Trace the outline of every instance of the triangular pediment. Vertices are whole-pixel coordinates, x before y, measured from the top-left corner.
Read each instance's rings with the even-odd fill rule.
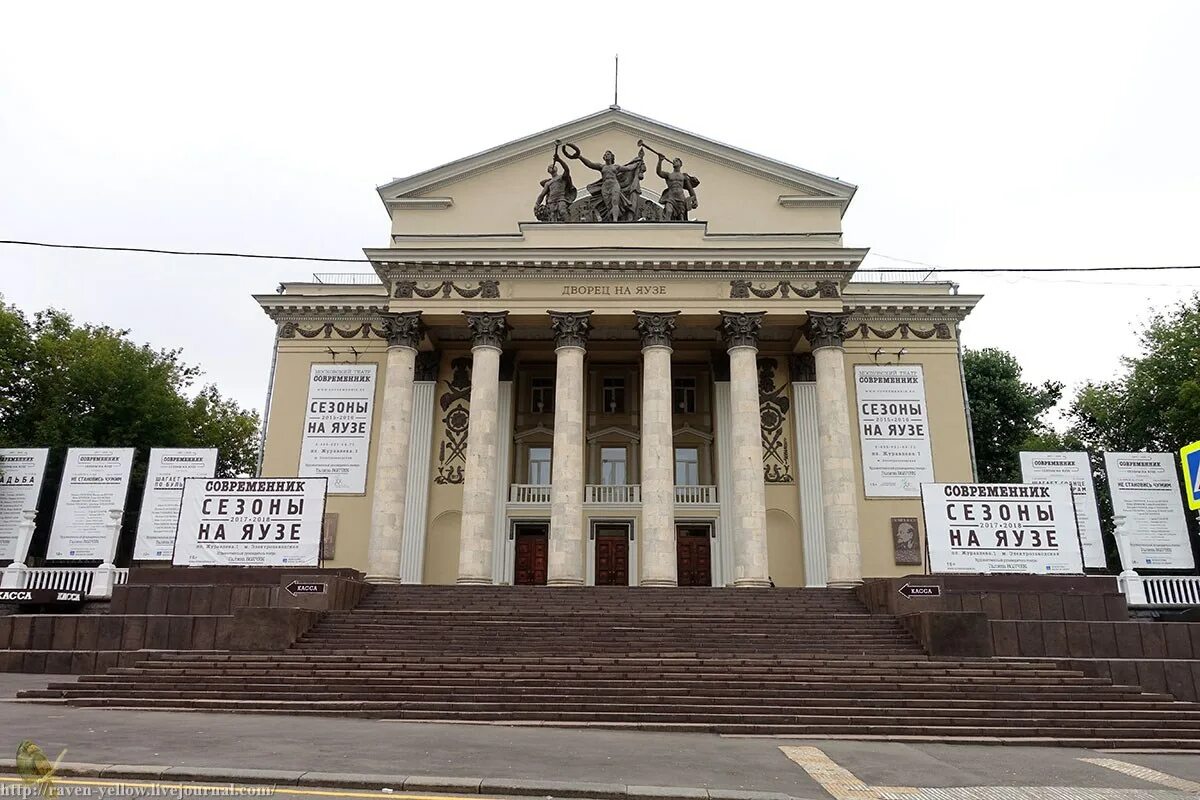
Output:
[[[614,107],[378,187],[378,193],[395,220],[394,232],[420,231],[453,233],[510,231],[520,222],[533,221],[532,207],[558,141],[575,144],[584,156],[598,163],[605,150],[612,150],[619,164],[636,157],[641,140],[647,144],[641,193],[653,202],[659,199],[665,181],[656,174],[657,152],[684,160],[683,170],[699,179],[699,206],[689,219],[714,223],[719,230],[749,230],[744,221],[751,212],[783,231],[798,230],[835,227],[857,189],[854,185],[735,147]],[[582,196],[600,175],[580,160],[567,159],[572,179]],[[805,223],[779,212],[807,208],[828,210]]]

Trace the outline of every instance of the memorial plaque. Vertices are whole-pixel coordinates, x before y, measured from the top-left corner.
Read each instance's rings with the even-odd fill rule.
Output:
[[[899,566],[916,565],[922,565],[921,544],[917,517],[892,517],[891,525],[894,553],[894,563]]]

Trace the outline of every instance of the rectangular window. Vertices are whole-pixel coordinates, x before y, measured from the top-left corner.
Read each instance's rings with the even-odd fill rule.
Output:
[[[675,449],[675,485],[680,486],[695,486],[700,484],[699,477],[699,471],[698,448],[691,448],[681,447]]]
[[[692,377],[678,377],[673,380],[673,408],[675,413],[696,413],[696,379]]]
[[[602,413],[617,414],[625,414],[625,379],[621,377],[604,377],[602,385],[602,401],[603,405]]]
[[[626,461],[627,453],[625,448],[602,447],[601,452],[601,484],[606,485],[625,485],[627,481]]]
[[[551,447],[529,447],[529,478],[528,483],[532,485],[547,486],[551,484]]]
[[[549,377],[532,377],[530,387],[531,413],[545,413],[549,414],[554,412],[554,396],[555,390],[554,379]]]

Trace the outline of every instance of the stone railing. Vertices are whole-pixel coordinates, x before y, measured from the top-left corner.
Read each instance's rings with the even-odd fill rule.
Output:
[[[675,504],[680,505],[715,505],[717,501],[716,485],[676,485],[675,490]]]
[[[550,504],[551,485],[529,484],[510,484],[509,503],[534,504]]]
[[[1133,574],[1123,574],[1118,577],[1118,584],[1129,606],[1140,607],[1175,608],[1200,606],[1200,576],[1144,576]]]
[[[5,576],[5,588],[20,589],[50,589],[64,591],[82,592],[91,599],[107,599],[111,597],[111,586],[120,585],[127,583],[129,570],[125,568],[111,568],[112,582],[96,581],[99,571],[106,568],[50,567],[26,568],[13,571],[14,574]],[[107,583],[107,590],[103,589]]]
[[[598,485],[590,484],[585,486],[585,504],[614,505],[626,505],[637,504],[641,502],[640,485]]]

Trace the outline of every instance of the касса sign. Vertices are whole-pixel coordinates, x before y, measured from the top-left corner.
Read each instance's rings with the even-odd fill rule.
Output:
[[[930,570],[936,573],[980,573],[1083,574],[1082,555],[1071,487],[1065,484],[1045,485],[1009,484],[943,484],[927,483],[922,485],[922,497]]]

